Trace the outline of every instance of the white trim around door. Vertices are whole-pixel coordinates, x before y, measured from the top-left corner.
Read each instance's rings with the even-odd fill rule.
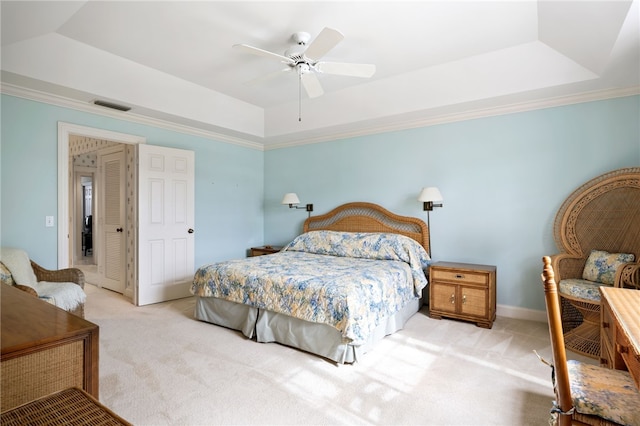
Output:
[[[89,127],[63,122],[58,122],[58,268],[67,268],[70,264],[69,253],[70,248],[69,239],[69,207],[70,203],[69,196],[69,186],[71,179],[69,167],[69,139],[71,135],[75,135],[129,144],[142,144],[146,143],[146,137],[116,132],[103,129]]]

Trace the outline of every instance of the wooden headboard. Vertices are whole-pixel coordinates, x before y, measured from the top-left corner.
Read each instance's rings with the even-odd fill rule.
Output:
[[[337,207],[326,214],[318,216],[312,216],[305,220],[303,228],[304,232],[319,230],[326,230],[350,232],[372,232],[401,234],[416,240],[429,252],[429,231],[425,222],[418,218],[397,215],[376,204],[363,202],[352,202]]]

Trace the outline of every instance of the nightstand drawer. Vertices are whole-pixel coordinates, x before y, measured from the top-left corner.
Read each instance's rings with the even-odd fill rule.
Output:
[[[487,285],[489,281],[489,275],[485,273],[479,273],[463,271],[442,270],[434,267],[431,271],[431,280],[438,280],[469,284]]]
[[[258,256],[267,255],[279,252],[283,247],[281,246],[263,246],[261,247],[254,247],[250,248],[250,257]]]

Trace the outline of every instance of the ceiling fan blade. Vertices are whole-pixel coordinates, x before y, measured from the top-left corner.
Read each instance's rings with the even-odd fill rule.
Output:
[[[300,78],[305,89],[309,97],[309,98],[313,98],[321,96],[324,92],[324,91],[315,73],[312,72],[302,73]]]
[[[295,62],[287,57],[268,51],[244,44],[237,44],[232,47],[237,49],[242,50],[248,53],[260,56],[268,57],[277,59],[285,63],[292,64]]]
[[[328,27],[325,27],[315,39],[311,43],[305,51],[305,56],[311,60],[316,61],[322,57],[337,45],[345,37],[339,31]]]
[[[335,62],[320,62],[315,65],[315,69],[320,72],[328,74],[368,78],[372,77],[376,71],[376,66],[372,64],[343,63]]]
[[[294,68],[289,67],[270,73],[269,73],[245,82],[245,85],[251,86],[255,85],[271,80],[280,76],[287,72],[291,72]]]

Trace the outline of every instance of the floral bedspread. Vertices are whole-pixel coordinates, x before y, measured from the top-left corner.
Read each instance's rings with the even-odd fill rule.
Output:
[[[222,262],[203,266],[197,270],[191,289],[192,294],[201,297],[215,297],[287,315],[312,322],[328,324],[339,330],[345,340],[356,344],[363,343],[381,319],[400,310],[409,301],[421,295],[421,290],[428,284],[424,272],[431,260],[423,247],[410,238],[393,234],[355,233],[324,231],[313,231],[301,235],[276,254]]]

